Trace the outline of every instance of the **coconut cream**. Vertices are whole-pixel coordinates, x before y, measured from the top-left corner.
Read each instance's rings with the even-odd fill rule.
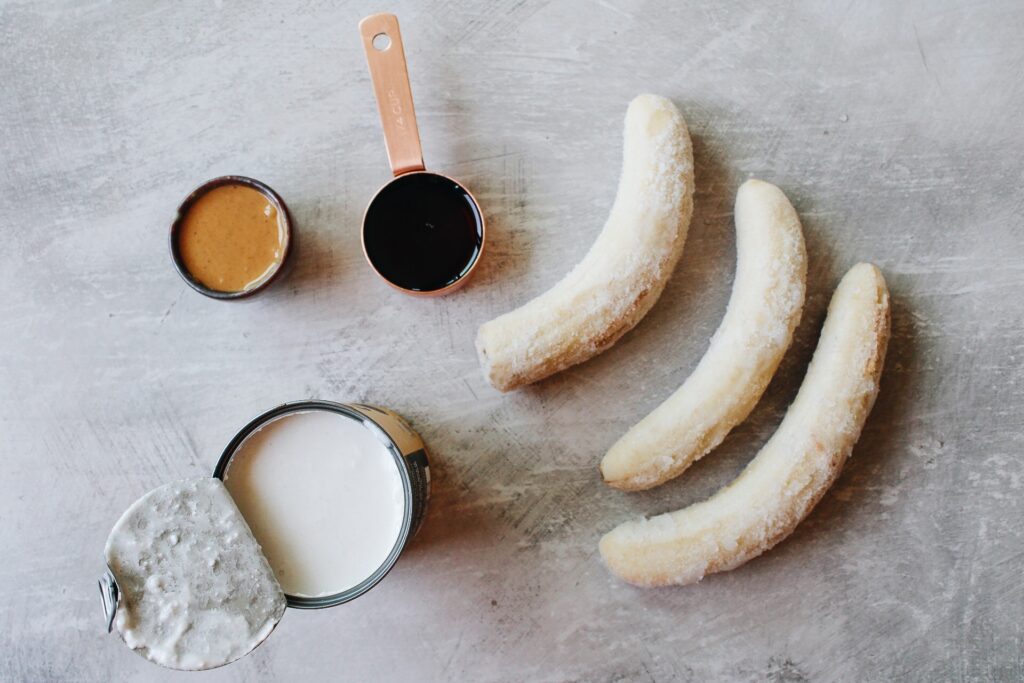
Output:
[[[334,411],[315,409],[284,413],[266,423],[246,437],[232,455],[224,475],[225,484],[259,544],[284,592],[295,597],[317,597],[337,594],[360,584],[384,564],[400,537],[405,516],[405,495],[398,465],[382,431],[374,425]]]

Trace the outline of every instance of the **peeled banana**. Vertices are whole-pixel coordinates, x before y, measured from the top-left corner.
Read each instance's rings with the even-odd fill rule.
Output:
[[[692,145],[684,118],[670,100],[654,95],[640,95],[630,103],[625,120],[623,164],[617,195],[604,228],[584,258],[557,285],[520,307],[480,326],[475,346],[487,379],[496,389],[507,391],[532,383],[604,351],[641,320],[659,297],[683,250],[693,206],[694,187]]]
[[[684,585],[698,581],[707,574],[733,569],[766,551],[791,534],[834,482],[849,456],[877,396],[890,329],[889,294],[881,272],[873,265],[862,263],[853,267],[843,278],[833,296],[815,354],[797,396],[774,435],[735,481],[707,500],[673,512],[621,524],[603,537],[598,545],[604,561],[615,575],[638,586]]]
[[[736,196],[735,211],[738,256],[734,284],[726,313],[701,361],[679,389],[617,441],[603,458],[601,469],[605,482],[618,489],[635,490],[650,488],[677,476],[720,443],[732,428],[747,417],[767,387],[789,345],[800,318],[805,296],[806,252],[799,217],[779,187],[757,180],[749,180],[741,186]]]

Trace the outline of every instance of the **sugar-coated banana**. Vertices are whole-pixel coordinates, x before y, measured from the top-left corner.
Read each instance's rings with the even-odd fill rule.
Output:
[[[732,428],[747,417],[767,387],[791,341],[803,308],[806,277],[806,252],[798,215],[781,190],[773,185],[751,179],[740,187],[734,204],[737,241],[737,267],[731,297],[725,315],[700,363],[679,389],[616,442],[603,458],[601,469],[605,482],[618,489],[635,490],[650,488],[677,476],[719,444]]]
[[[677,511],[622,524],[600,539],[600,552],[607,566],[620,578],[639,586],[683,585],[698,581],[706,574],[733,569],[764,552],[788,536],[807,515],[837,477],[858,438],[877,394],[890,328],[888,291],[881,273],[874,265],[861,263],[847,272],[832,298],[818,345],[800,391],[774,435],[735,481],[708,499]]]
[[[625,120],[623,164],[617,195],[604,228],[584,258],[559,283],[519,308],[481,325],[475,344],[487,379],[497,390],[510,391],[586,360],[608,348],[641,319],[658,299],[683,250],[692,211],[694,190],[692,145],[684,118],[670,100],[652,95],[640,95],[630,103]]]

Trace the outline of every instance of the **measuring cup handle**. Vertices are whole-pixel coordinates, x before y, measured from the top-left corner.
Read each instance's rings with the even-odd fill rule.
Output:
[[[366,17],[360,22],[359,27],[379,109],[389,161],[395,176],[414,171],[425,170],[404,52],[397,18],[394,14],[380,13]]]

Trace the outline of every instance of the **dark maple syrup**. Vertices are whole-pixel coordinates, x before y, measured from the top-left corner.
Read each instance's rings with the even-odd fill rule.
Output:
[[[453,284],[469,272],[479,255],[483,239],[483,221],[476,203],[468,191],[450,178],[427,172],[416,172],[397,177],[378,192],[367,209],[363,226],[363,242],[367,257],[376,270],[391,283],[407,290],[426,292],[442,289]]]

